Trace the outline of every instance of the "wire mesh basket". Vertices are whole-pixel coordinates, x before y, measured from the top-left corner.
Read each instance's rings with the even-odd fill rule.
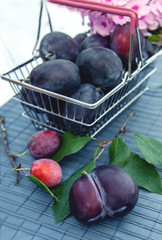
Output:
[[[149,78],[156,70],[156,61],[159,56],[162,55],[162,50],[159,50],[151,57],[144,62],[142,58],[139,62],[136,70],[132,72],[130,68],[124,74],[121,83],[107,93],[99,100],[93,104],[89,104],[60,94],[36,87],[25,82],[24,79],[27,79],[31,72],[36,66],[37,66],[44,62],[40,56],[35,56],[28,61],[1,75],[1,78],[9,82],[15,94],[14,99],[20,102],[24,109],[23,116],[31,120],[37,129],[44,129],[49,128],[54,129],[62,133],[67,131],[71,131],[76,135],[87,135],[94,136],[124,110],[144,93],[148,89],[147,82]],[[85,1],[66,1],[58,0],[53,2],[70,6],[86,8],[87,9],[111,12],[112,8],[106,8],[96,3],[89,4]],[[73,114],[69,114],[68,111],[69,107],[73,109]],[[117,13],[121,13],[121,9],[119,8]],[[135,21],[131,19],[131,22],[135,25]],[[131,17],[135,18],[133,11]],[[128,14],[127,9],[123,14]],[[86,116],[91,116],[90,121]],[[62,105],[64,108],[64,112],[62,112]]]

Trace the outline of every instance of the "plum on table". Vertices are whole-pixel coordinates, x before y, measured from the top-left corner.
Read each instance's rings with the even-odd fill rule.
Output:
[[[137,184],[134,180],[126,171],[119,167],[112,165],[102,165],[95,168],[90,174],[86,174],[82,176],[74,182],[70,191],[69,198],[69,202],[71,211],[74,216],[80,221],[87,223],[93,223],[99,220],[103,219],[107,216],[116,218],[124,216],[128,214],[132,211],[136,204],[138,199],[139,192]]]
[[[60,136],[59,136],[58,132],[57,132],[53,130],[40,130],[42,131],[38,131],[32,135],[28,142],[28,148],[31,155],[36,158],[44,158],[51,157],[56,153],[60,146],[61,142]]]
[[[47,187],[52,188],[56,186],[61,182],[62,178],[62,170],[59,164],[53,160],[45,158],[43,158],[41,159],[35,160],[32,164],[30,170],[30,174],[37,178],[38,179],[47,186]]]

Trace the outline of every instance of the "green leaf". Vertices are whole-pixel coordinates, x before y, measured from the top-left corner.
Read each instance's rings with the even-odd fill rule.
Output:
[[[157,171],[156,167],[152,164],[143,159],[138,155],[134,153],[131,153],[127,145],[119,138],[118,138],[114,140],[110,146],[109,151],[110,160],[110,164],[112,164],[120,167],[127,171],[134,179],[139,187],[142,187],[151,192],[158,193],[162,193],[162,183],[158,172]]]
[[[85,172],[90,173],[95,167],[96,166],[94,161],[91,161],[85,165],[77,171],[63,183],[59,185],[52,190],[55,195],[59,198],[60,201],[58,202],[54,202],[53,207],[54,212],[55,216],[55,223],[58,223],[62,221],[67,217],[70,215],[71,211],[70,212],[69,201],[69,193],[71,188],[73,184],[78,178],[82,176],[82,171],[87,171]]]
[[[157,170],[155,166],[154,165],[147,162],[143,159],[137,154],[133,153],[131,153],[126,165],[125,165],[124,169],[133,177],[139,187],[142,187],[146,189],[151,192],[158,193],[158,194],[162,193],[162,184],[161,179]]]
[[[28,178],[34,183],[45,191],[53,196],[58,203],[59,201],[59,200],[52,192],[47,186],[34,176],[33,175],[30,175],[26,177]]]
[[[152,34],[151,36],[147,38],[150,42],[153,42],[158,43],[160,39],[160,33],[159,35],[157,34]]]
[[[121,139],[122,138],[118,138],[114,140],[111,144],[109,150],[110,164],[112,164],[116,165],[120,167],[124,167],[127,162],[127,158],[128,159],[130,155],[130,151],[128,147]]]
[[[61,146],[59,150],[58,149],[57,153],[51,158],[57,162],[60,162],[64,157],[75,153],[82,149],[91,139],[91,137],[89,136],[81,136],[83,137],[76,136],[69,132],[67,132],[63,134],[61,138]]]
[[[162,142],[156,139],[149,137],[144,136],[139,134],[134,134],[134,136],[136,140],[137,146],[144,159],[148,162],[152,164],[162,166]]]

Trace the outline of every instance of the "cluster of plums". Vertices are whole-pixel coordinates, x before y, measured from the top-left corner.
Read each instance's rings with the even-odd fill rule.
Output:
[[[29,84],[56,93],[90,104],[94,103],[101,99],[104,95],[118,85],[121,81],[124,71],[127,70],[127,64],[128,60],[130,35],[129,30],[130,25],[128,23],[122,26],[117,26],[111,36],[107,37],[103,37],[98,34],[90,36],[86,33],[78,34],[74,39],[62,32],[52,32],[44,36],[40,44],[39,53],[44,62],[32,70],[29,77],[30,79]],[[111,165],[102,165],[97,167],[89,174],[84,173],[72,186],[69,195],[69,204],[72,214],[80,221],[87,223],[92,223],[102,219],[106,216],[115,217],[121,217],[131,212],[137,203],[139,191],[136,183],[128,173],[119,167]],[[28,142],[28,147],[31,155],[37,159],[32,163],[29,174],[33,175],[48,187],[53,188],[62,182],[62,169],[58,163],[50,159],[59,149],[61,145],[60,135],[55,130],[43,130],[35,133]],[[49,97],[44,94],[41,95],[37,92],[22,88],[21,93],[22,100],[32,104],[37,105],[48,110],[52,109],[54,113],[58,113],[69,118],[73,119],[75,113],[75,119],[79,122],[83,121],[88,124],[92,122],[96,114],[96,109],[87,109],[79,105],[75,105],[69,102],[65,104],[61,101],[58,103],[57,99],[52,98],[49,105]],[[154,48],[141,34],[141,40],[142,52],[145,60],[154,54]],[[139,57],[138,45],[136,35],[135,34],[134,41],[132,64],[136,67]],[[68,131],[73,131],[74,127],[80,129],[77,124],[73,125],[66,118],[63,123]],[[48,117],[51,122],[61,121],[49,113]],[[40,110],[34,108],[32,109],[39,112]]]
[[[72,214],[80,221],[86,223],[92,223],[102,219],[106,216],[118,218],[126,215],[132,211],[136,204],[138,199],[139,191],[136,183],[130,175],[126,171],[119,167],[111,165],[102,165],[97,167],[89,174],[85,173],[73,183],[69,195],[69,204]],[[53,188],[61,182],[62,178],[62,170],[59,164],[53,160],[49,158],[54,155],[61,146],[60,136],[56,131],[52,130],[43,130],[37,132],[32,136],[28,142],[28,146],[30,153],[33,157],[38,159],[33,162],[29,173],[37,178],[49,188]]]
[[[96,34],[90,36],[86,33],[80,34],[73,38],[62,32],[52,32],[45,35],[41,41],[39,49],[40,55],[44,62],[36,67],[31,71],[29,84],[56,93],[67,96],[85,103],[92,104],[103,98],[104,94],[111,90],[121,82],[124,70],[127,66],[129,51],[130,32],[129,31],[130,27],[129,23],[122,26],[117,26],[111,36],[106,37]],[[62,101],[58,104],[57,100],[52,98],[49,104],[49,97],[44,94],[41,97],[36,91],[34,95],[32,91],[27,89],[22,88],[21,93],[22,99],[32,104],[37,105],[48,110],[52,109],[54,113],[58,113],[71,119],[75,118],[79,122],[83,121],[84,123],[89,124],[93,122],[96,114],[96,110],[87,109],[81,106],[68,103],[67,105]],[[153,46],[141,35],[141,39],[143,54],[146,58],[150,57],[154,52]],[[136,60],[139,56],[137,38],[135,34],[134,40],[133,57],[133,64],[135,64]],[[67,127],[64,129],[71,131],[75,127],[68,121],[63,119],[63,124]],[[49,114],[48,116],[50,121],[55,123],[58,120],[53,115]]]

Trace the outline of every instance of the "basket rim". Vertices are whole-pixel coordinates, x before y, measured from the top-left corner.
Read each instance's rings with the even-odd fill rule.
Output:
[[[31,58],[23,63],[0,75],[0,76],[2,79],[7,81],[18,85],[28,89],[31,90],[48,95],[48,96],[56,98],[60,100],[67,101],[68,103],[72,103],[85,107],[92,109],[96,108],[97,107],[107,99],[123,87],[127,82],[128,81],[130,81],[145,68],[153,62],[160,56],[162,55],[162,49],[161,49],[146,61],[144,65],[140,64],[142,63],[140,62],[137,69],[132,73],[131,77],[128,76],[128,71],[126,72],[125,73],[120,84],[119,84],[109,92],[102,97],[101,99],[96,102],[92,104],[90,104],[77,100],[73,98],[49,91],[23,82],[6,77],[6,75],[8,75],[17,70],[21,68],[27,64],[35,60],[40,59],[41,59],[40,56],[35,56]]]

